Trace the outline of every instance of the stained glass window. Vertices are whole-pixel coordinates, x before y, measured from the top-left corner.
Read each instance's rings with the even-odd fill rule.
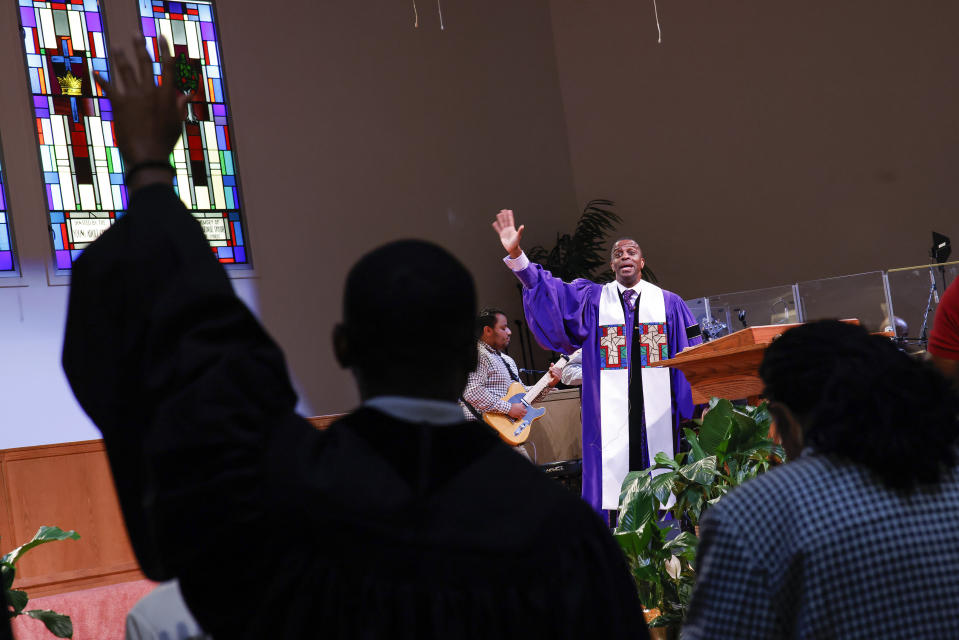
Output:
[[[92,80],[94,70],[108,78],[104,30],[97,0],[70,0],[63,2],[36,0],[19,0],[20,17],[33,100],[35,120],[51,225],[56,267],[67,270],[82,250],[112,224],[126,206],[122,163],[116,146],[110,105]]]
[[[0,157],[0,272],[9,272],[15,269],[13,257],[13,252],[10,229],[7,210],[3,176],[2,157]]]
[[[183,135],[171,155],[176,172],[175,185],[182,201],[200,221],[204,231],[221,263],[249,263],[243,229],[230,115],[225,93],[225,82],[213,6],[211,2],[178,2],[166,0],[139,0],[142,29],[153,61],[157,60],[159,35],[163,35],[172,47],[176,61],[178,88],[191,94],[188,117],[183,126]],[[159,83],[160,65],[154,62],[154,72]]]

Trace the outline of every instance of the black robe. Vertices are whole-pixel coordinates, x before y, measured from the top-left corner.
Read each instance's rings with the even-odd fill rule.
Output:
[[[197,224],[169,187],[155,186],[137,191],[127,214],[81,255],[74,266],[63,358],[64,368],[79,402],[102,431],[134,551],[146,575],[155,581],[178,577],[187,603],[201,625],[216,638],[388,637],[393,638],[646,638],[641,610],[623,556],[600,520],[585,503],[540,473],[478,423],[438,426],[403,422],[371,409],[360,409],[322,433],[294,413],[295,400],[282,353],[234,292]]]

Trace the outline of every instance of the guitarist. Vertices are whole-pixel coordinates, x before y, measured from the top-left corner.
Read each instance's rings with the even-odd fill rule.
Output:
[[[482,414],[489,412],[502,413],[516,419],[522,418],[527,410],[522,403],[509,403],[501,399],[506,396],[511,383],[520,381],[518,368],[514,360],[504,352],[510,342],[511,332],[505,312],[495,308],[484,308],[476,320],[477,346],[477,368],[469,375],[467,384],[461,399],[467,420],[481,420]],[[561,379],[551,370],[551,378],[548,386],[537,400],[548,393]],[[515,448],[520,452],[527,455],[522,446]]]

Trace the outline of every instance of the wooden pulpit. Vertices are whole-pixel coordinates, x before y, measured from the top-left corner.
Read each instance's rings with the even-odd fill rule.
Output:
[[[798,324],[782,324],[750,327],[703,344],[688,348],[673,358],[651,365],[677,368],[683,372],[692,389],[693,404],[706,404],[712,396],[729,399],[757,399],[764,388],[758,374],[758,368],[767,346],[772,340]]]
[[[687,349],[673,358],[650,365],[656,367],[675,367],[682,371],[692,388],[692,400],[694,404],[706,404],[712,396],[731,400],[747,399],[756,404],[763,389],[763,384],[758,374],[758,369],[767,347],[776,337],[799,324],[778,324],[745,328],[732,334]],[[840,322],[859,325],[859,319],[844,319]],[[879,332],[875,334],[894,338],[892,332]]]

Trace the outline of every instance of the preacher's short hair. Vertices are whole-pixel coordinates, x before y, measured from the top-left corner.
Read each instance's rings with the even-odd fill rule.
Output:
[[[478,338],[482,335],[484,327],[494,327],[497,321],[497,315],[502,315],[506,318],[506,313],[500,309],[493,307],[484,307],[480,312],[476,319],[474,327],[476,337]]]
[[[800,423],[805,445],[811,445],[816,453],[841,457],[870,468],[890,487],[906,488],[938,481],[945,470],[956,464],[956,445],[959,435],[959,401],[949,382],[929,365],[918,361],[898,350],[888,338],[870,334],[861,327],[833,320],[824,320],[799,326],[786,332],[769,346],[759,369],[767,398],[788,407]]]
[[[620,242],[627,240],[634,243],[639,249],[641,257],[646,257],[641,246],[634,238],[628,236],[624,236],[616,239],[610,246],[610,259],[612,259],[612,255],[616,245]]]
[[[351,335],[359,368],[381,366],[385,359],[406,359],[411,366],[442,368],[452,355],[475,350],[472,330],[476,309],[475,288],[472,277],[463,265],[446,250],[434,244],[419,240],[401,240],[384,245],[363,256],[350,271],[346,280],[343,302],[344,323]],[[418,328],[414,333],[409,330],[414,324]]]

